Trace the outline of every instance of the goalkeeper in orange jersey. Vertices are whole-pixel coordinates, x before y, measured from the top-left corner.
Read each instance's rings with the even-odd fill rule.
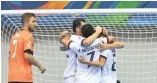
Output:
[[[9,61],[9,66],[8,79],[8,83],[33,83],[32,72],[32,66],[30,65],[34,65],[38,67],[42,74],[43,73],[44,73],[46,69],[33,57],[34,45],[34,39],[32,34],[30,33],[35,31],[37,23],[36,22],[36,16],[32,13],[24,13],[22,16],[22,22],[23,26],[22,30],[16,33],[12,37],[10,43]]]

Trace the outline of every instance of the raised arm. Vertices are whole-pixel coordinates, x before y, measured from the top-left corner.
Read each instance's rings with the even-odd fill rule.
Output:
[[[96,29],[95,33],[82,41],[82,45],[85,46],[87,46],[93,43],[95,39],[97,39],[100,34],[103,30],[100,26],[97,26]]]
[[[93,43],[94,41],[99,35],[103,30],[101,27],[96,27],[96,32],[92,35],[87,38],[81,40],[79,41],[83,43],[81,43],[82,45],[83,46],[87,46]],[[65,48],[63,49],[67,49],[69,44],[71,40],[70,39],[71,36],[68,31],[64,31],[61,33],[60,42],[61,43],[63,44]],[[61,50],[64,48],[60,48]]]

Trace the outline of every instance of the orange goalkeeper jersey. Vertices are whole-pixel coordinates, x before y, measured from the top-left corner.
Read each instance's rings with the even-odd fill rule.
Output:
[[[28,49],[30,49],[32,52],[34,49],[34,41],[33,37],[31,33],[28,32],[30,31],[24,30],[18,32],[11,38],[10,45],[9,60],[9,66],[8,81],[11,82],[17,81],[20,82],[30,82],[34,81],[32,79],[32,70],[31,65],[24,57],[24,51]]]

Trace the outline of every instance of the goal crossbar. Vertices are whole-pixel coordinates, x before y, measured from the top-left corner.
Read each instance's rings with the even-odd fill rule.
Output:
[[[132,8],[128,9],[54,9],[40,10],[41,11],[37,10],[1,10],[1,14],[6,14],[4,15],[9,14],[23,14],[25,12],[29,12],[37,14],[52,14],[50,13],[57,14],[65,13],[69,14],[67,13],[72,14],[87,13],[91,13],[89,14],[94,13],[157,13],[157,8],[142,8],[134,9],[136,8]]]

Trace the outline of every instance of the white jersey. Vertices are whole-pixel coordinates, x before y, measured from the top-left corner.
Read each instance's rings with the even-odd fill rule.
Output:
[[[67,52],[67,59],[68,57],[67,61],[67,65],[65,70],[64,71],[64,76],[62,77],[67,78],[70,76],[74,76],[76,72],[76,65],[77,67],[76,60],[77,54],[72,51],[68,49]],[[83,37],[76,35],[71,35],[70,40],[75,42],[81,42],[83,38]],[[82,43],[78,44],[80,45]]]
[[[100,83],[116,83],[117,78],[116,67],[116,56],[115,49],[107,49],[109,50],[105,50],[103,53],[104,55],[103,56],[107,58],[106,62],[103,68],[102,69],[102,73],[103,81]]]
[[[101,68],[93,66],[91,66],[87,64],[83,64],[78,61],[78,58],[77,60],[77,66],[76,79],[77,79],[76,83],[99,83],[101,80]],[[107,42],[107,39],[105,40],[101,38],[96,39],[90,46],[85,47],[81,46],[74,42],[71,42],[70,46],[69,44],[69,48],[75,52],[75,54],[76,52],[78,56],[82,56],[90,61],[98,61],[101,53],[97,47],[103,42],[101,41],[105,42],[103,41]]]

